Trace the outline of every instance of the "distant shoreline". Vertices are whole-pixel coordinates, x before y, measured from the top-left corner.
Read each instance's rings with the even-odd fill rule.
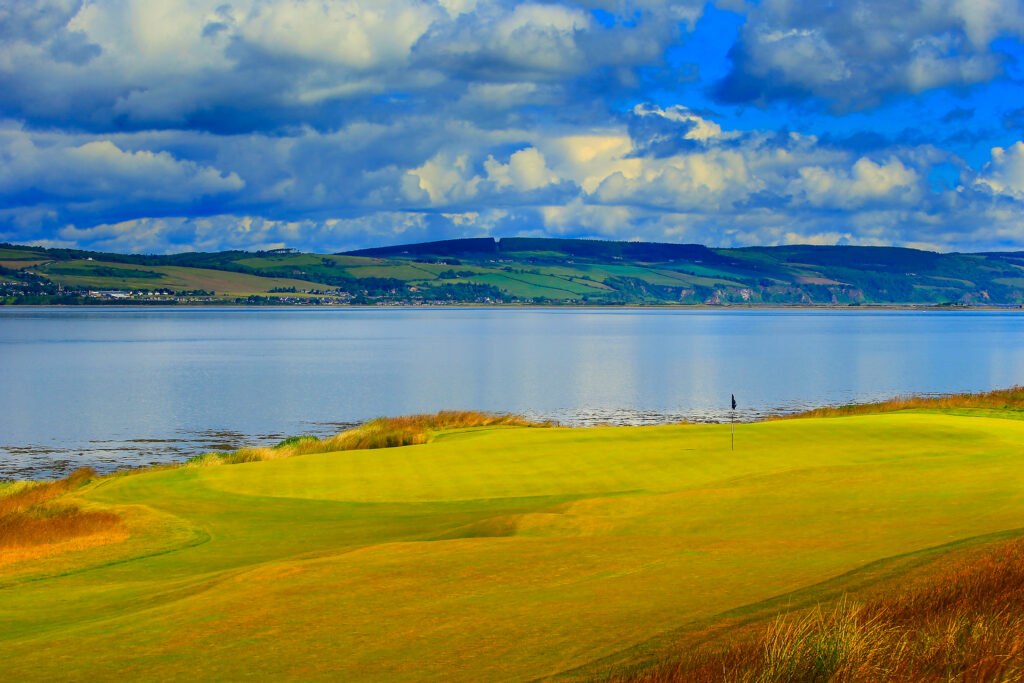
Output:
[[[799,309],[923,307],[981,309],[1024,304],[1024,252],[987,252],[972,254],[943,254],[903,248],[794,246],[716,250],[700,245],[520,238],[447,241],[393,246],[340,254],[312,254],[286,249],[251,252],[235,251],[162,255],[124,254],[0,244],[0,301],[7,305],[248,306],[457,306],[671,308],[732,307]]]
[[[390,309],[413,310],[489,309],[498,310],[521,309],[550,310],[697,310],[720,311],[796,310],[821,311],[896,310],[965,312],[976,311],[998,311],[1015,312],[1024,311],[1024,304],[966,305],[947,306],[936,304],[920,304],[916,303],[896,304],[875,303],[853,305],[841,304],[641,304],[505,304],[456,303],[441,305],[422,304],[352,305],[267,304],[260,305],[225,302],[200,304],[123,304],[8,304],[0,305],[0,309],[139,309],[208,309],[339,310],[379,310]]]

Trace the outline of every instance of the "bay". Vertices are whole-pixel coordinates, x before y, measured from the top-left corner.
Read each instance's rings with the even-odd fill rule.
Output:
[[[575,425],[626,424],[729,420],[729,394],[738,397],[737,420],[828,405],[877,400],[904,393],[933,394],[994,389],[1024,383],[1024,315],[1012,311],[608,309],[378,308],[4,308],[0,310],[0,478],[57,476],[85,464],[102,471],[180,460],[205,451],[268,444],[296,434],[327,435],[376,416],[463,409],[508,412]]]

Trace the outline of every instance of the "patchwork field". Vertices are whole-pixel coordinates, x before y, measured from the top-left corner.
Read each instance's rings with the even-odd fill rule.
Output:
[[[265,293],[274,288],[292,287],[307,288],[311,286],[308,282],[293,279],[273,277],[261,277],[247,274],[208,269],[176,266],[144,266],[94,261],[71,261],[58,264],[50,264],[41,268],[40,272],[65,286],[102,289],[109,288],[147,290],[168,288],[173,289],[196,290],[200,289],[230,294],[251,293]]]
[[[172,254],[120,254],[0,243],[0,283],[23,283],[7,287],[8,304],[67,304],[71,302],[38,297],[54,296],[57,283],[71,289],[196,290],[216,291],[229,304],[241,294],[263,294],[275,289],[332,289],[344,291],[354,305],[380,304],[433,305],[440,303],[539,305],[817,305],[830,306],[899,304],[921,306],[1024,306],[1024,257],[1018,252],[943,254],[902,248],[797,246],[712,249],[700,245],[511,237],[451,240],[366,249],[339,254],[300,253],[292,250],[200,252]]]
[[[551,677],[602,678],[617,667],[654,658],[684,635],[727,614],[809,602],[870,578],[862,569],[883,561],[891,567],[989,535],[1011,536],[1024,526],[1024,421],[991,412],[981,415],[913,411],[758,423],[738,426],[735,451],[730,450],[728,425],[572,429],[498,426],[445,431],[426,444],[371,450],[319,453],[261,462],[171,469],[97,479],[67,496],[83,510],[114,510],[127,531],[68,552],[9,558],[0,568],[0,654],[8,680],[94,679],[266,678],[364,680],[526,680]]]

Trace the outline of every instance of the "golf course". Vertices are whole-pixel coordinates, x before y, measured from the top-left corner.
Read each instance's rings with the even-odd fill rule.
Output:
[[[11,507],[10,518],[95,518],[95,526],[0,545],[0,655],[6,680],[332,679],[337,680],[598,680],[660,660],[719,622],[764,618],[862,591],[949,553],[1015,538],[1024,531],[1024,422],[1018,409],[924,404],[846,415],[806,417],[737,425],[733,450],[728,424],[569,428],[508,421],[431,430],[407,445],[332,451],[330,446],[254,451],[251,457],[209,456],[181,466],[97,477]],[[32,491],[32,485],[7,490],[11,501]]]

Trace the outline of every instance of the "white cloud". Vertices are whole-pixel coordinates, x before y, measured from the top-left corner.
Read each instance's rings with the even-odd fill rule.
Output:
[[[97,139],[77,145],[43,139],[38,146],[31,135],[19,129],[0,130],[0,153],[4,161],[0,169],[0,195],[14,195],[26,192],[36,192],[58,197],[90,202],[105,199],[167,201],[190,201],[204,196],[238,192],[244,188],[245,183],[237,173],[220,171],[216,168],[177,158],[165,151],[126,151],[107,139]]]
[[[1024,198],[1024,142],[1019,141],[1007,148],[994,147],[991,151],[991,160],[984,165],[976,180],[977,184],[998,193],[1002,193]]]
[[[580,38],[594,28],[589,15],[580,9],[558,4],[520,3],[504,4],[489,2],[478,6],[472,15],[464,15],[456,22],[435,25],[418,49],[428,62],[450,72],[468,74],[471,78],[486,81],[549,80],[584,71],[592,67]]]
[[[678,20],[698,15],[703,3],[695,0],[652,8],[643,3],[620,6],[633,23],[606,29],[592,20],[587,2],[508,2],[501,0],[240,0],[228,4],[220,0],[108,0],[104,2],[54,2],[26,10],[37,3],[21,2],[0,9],[0,109],[19,112],[27,121],[69,121],[89,130],[140,129],[165,126],[217,130],[232,126],[246,130],[273,129],[309,123],[323,127],[377,106],[372,97],[383,94],[415,95],[440,107],[459,106],[466,111],[514,105],[516,97],[533,97],[548,104],[563,102],[576,85],[572,80],[601,66],[614,65],[619,82],[635,82],[632,68],[658,60],[679,29],[664,17],[681,13]],[[359,108],[323,110],[327,104],[344,101],[359,103]]]
[[[558,181],[559,177],[547,167],[544,156],[536,149],[531,147],[515,152],[510,156],[508,164],[502,164],[490,156],[484,163],[488,179],[494,182],[498,188],[511,187],[522,191],[533,190]]]
[[[445,153],[439,153],[419,167],[410,170],[409,174],[418,178],[418,187],[427,193],[432,205],[443,205],[474,197],[477,193],[478,177],[472,175],[468,165],[468,155],[462,154],[454,157]]]
[[[709,212],[728,210],[731,203],[763,187],[764,180],[752,174],[748,159],[737,150],[715,150],[655,160],[644,160],[643,170],[632,179],[617,171],[604,179],[593,194],[596,200],[605,204],[623,203],[690,211]]]
[[[606,177],[617,172],[628,178],[636,177],[644,165],[641,160],[628,158],[633,146],[628,133],[621,129],[607,128],[607,129],[577,134],[554,136],[544,141],[543,146],[546,159],[561,176],[571,180],[586,192],[593,192]]]
[[[391,123],[353,124],[328,133],[308,129],[289,136],[146,132],[111,136],[28,132],[17,126],[0,127],[0,191],[7,204],[0,212],[0,238],[35,235],[127,249],[133,231],[139,241],[135,248],[193,244],[219,248],[284,242],[331,249],[484,232],[545,234],[735,244],[838,240],[847,243],[904,243],[945,245],[950,248],[1024,240],[1024,143],[993,151],[991,161],[959,191],[934,191],[926,179],[935,163],[964,163],[935,147],[889,147],[866,155],[823,143],[813,136],[731,131],[684,108],[641,107],[656,121],[668,121],[685,144],[650,154],[631,135],[629,122],[577,132],[563,127],[480,129],[466,122],[406,118]],[[171,221],[149,213],[151,206],[166,214],[201,198],[224,218]],[[991,195],[998,192],[1006,202],[993,205]]]
[[[400,64],[408,58],[412,46],[442,14],[437,6],[406,0],[338,0],[328,3],[317,0],[281,0],[277,2],[255,5],[240,26],[238,34],[244,41],[271,53],[302,58],[312,61],[361,69],[390,64]]]
[[[178,216],[134,219],[84,228],[66,225],[58,230],[54,238],[34,240],[42,246],[80,247],[125,253],[175,253],[187,251],[213,251],[229,249],[253,250],[286,247],[313,248],[325,253],[342,251],[374,244],[380,245],[460,237],[468,232],[475,236],[486,236],[508,213],[499,210],[482,212],[437,214],[406,212],[381,212],[353,217],[294,220],[272,220],[250,215],[221,214],[205,217],[186,217]]]
[[[876,162],[866,157],[860,157],[850,167],[826,168],[819,166],[807,166],[799,169],[797,178],[789,184],[789,194],[801,196],[810,206],[855,209],[873,202],[885,201],[895,206],[912,204],[920,199],[920,188],[921,178],[917,172],[903,163],[900,159],[893,157],[881,162]]]

